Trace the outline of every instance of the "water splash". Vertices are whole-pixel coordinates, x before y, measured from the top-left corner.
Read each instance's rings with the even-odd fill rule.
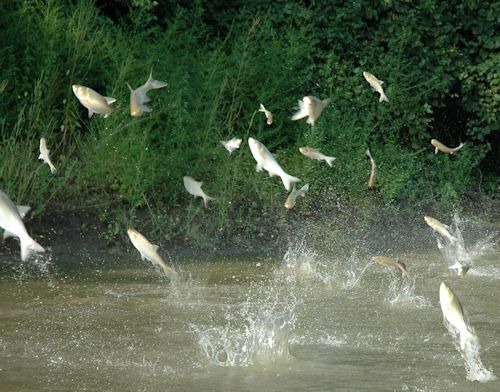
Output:
[[[497,233],[491,233],[468,249],[466,248],[464,239],[462,233],[462,229],[466,222],[457,215],[459,214],[455,214],[450,228],[450,232],[456,239],[456,241],[449,241],[437,236],[437,245],[449,269],[455,270],[459,274],[465,274],[469,268],[473,266],[475,260],[493,251],[495,244],[494,238]],[[463,270],[460,268],[466,268]]]
[[[344,275],[344,281],[343,285],[344,289],[352,289],[358,284],[366,270],[370,267],[371,263],[369,260],[367,262],[366,258],[360,258],[357,254],[355,250],[345,264]]]
[[[472,381],[487,382],[496,380],[497,378],[492,371],[486,368],[481,361],[479,353],[481,348],[479,340],[471,328],[472,335],[465,339],[465,344],[461,345],[460,338],[460,334],[458,330],[445,320],[444,323],[451,335],[456,348],[460,353],[464,361],[464,365],[466,370],[466,376],[468,380]]]
[[[233,327],[229,326],[212,328],[204,331],[198,331],[200,346],[211,364],[221,367],[233,367],[258,365],[265,365],[288,360],[290,356],[289,349],[289,335],[294,326],[295,320],[295,304],[280,312],[269,310],[260,310],[252,316],[247,315],[241,327]]]
[[[332,280],[332,276],[326,271],[326,265],[320,262],[318,254],[306,244],[305,235],[299,239],[289,240],[287,250],[284,255],[282,265],[284,267],[277,271],[278,275],[283,274],[287,275],[288,279],[293,281],[297,278],[309,278],[318,279],[327,284]]]
[[[413,277],[409,276],[402,279],[399,275],[395,276],[393,275],[390,282],[389,287],[389,294],[388,301],[392,304],[413,304],[420,308],[431,306],[429,302],[425,297],[416,294],[415,288],[416,282],[416,278],[414,275]]]

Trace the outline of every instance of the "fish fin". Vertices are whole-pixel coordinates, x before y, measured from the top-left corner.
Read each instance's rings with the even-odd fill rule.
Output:
[[[140,105],[140,108],[141,112],[145,112],[147,113],[152,112],[153,109],[148,106],[144,104]]]
[[[108,97],[104,97],[104,98],[106,101],[108,105],[113,103],[116,102],[116,98]]]
[[[25,237],[20,238],[21,245],[21,257],[22,261],[24,261],[30,257],[32,251],[33,251],[38,253],[45,252],[45,249],[29,236],[25,236]]]
[[[125,82],[131,92],[133,92],[134,91],[128,82]]]
[[[306,122],[312,126],[313,128],[315,124],[315,119],[314,121],[311,117],[309,117]]]
[[[261,172],[263,170],[263,166],[259,163],[257,163],[256,168],[256,172]]]
[[[293,115],[291,119],[294,121],[301,119],[309,115],[306,107],[303,102],[303,101],[300,100],[298,101],[299,105],[299,111],[298,111]]]
[[[333,157],[326,157],[325,159],[327,163],[331,168],[332,166],[332,162],[337,158]]]
[[[145,254],[141,252],[140,251],[141,259],[142,261],[147,260],[147,258]]]
[[[379,100],[379,102],[384,102],[382,101],[388,102],[389,102],[389,101],[386,95],[384,94],[386,93],[381,93]]]
[[[20,216],[22,217],[20,218],[24,218],[31,209],[31,207],[29,206],[22,205],[18,205],[16,206]]]
[[[52,174],[53,174],[57,172],[57,170],[53,164],[51,163],[49,163],[50,170]]]
[[[291,185],[293,183],[301,181],[300,179],[287,174],[288,173],[284,173],[281,177],[281,178],[286,190],[289,191],[290,191]]]
[[[384,81],[380,80],[379,81],[379,82],[381,85],[384,84]]]
[[[322,100],[323,109],[324,108],[332,101],[330,100],[332,99],[329,98]]]
[[[159,245],[156,245],[152,244],[152,248],[153,248],[155,252],[158,252],[159,248]]]
[[[93,115],[93,111],[90,109],[88,109],[88,118],[90,119]]]
[[[260,112],[264,112],[265,114],[265,108],[263,104],[261,103],[258,111]]]
[[[435,154],[437,154],[439,150],[438,149],[436,146],[435,150]]]
[[[40,155],[38,157],[39,160],[43,160],[44,162],[44,158],[42,153],[40,153]]]

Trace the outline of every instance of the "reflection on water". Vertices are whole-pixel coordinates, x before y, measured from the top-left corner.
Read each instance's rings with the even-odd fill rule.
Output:
[[[22,265],[18,261],[4,264],[0,280],[0,390],[14,390],[227,391],[302,391],[306,390],[365,391],[499,391],[500,381],[494,380],[500,361],[499,253],[493,252],[474,258],[474,273],[459,278],[443,268],[438,252],[398,254],[412,276],[406,280],[392,270],[374,267],[369,257],[354,253],[349,257],[325,257],[304,241],[290,242],[285,255],[272,258],[185,262],[182,266],[182,280],[175,285],[143,264],[92,263],[74,269],[52,265],[49,258],[41,269],[38,261]],[[443,324],[438,297],[439,285],[445,273],[460,293],[485,350],[473,345],[463,352],[455,348]]]

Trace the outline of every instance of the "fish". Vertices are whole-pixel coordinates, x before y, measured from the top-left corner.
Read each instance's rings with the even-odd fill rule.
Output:
[[[31,209],[31,207],[30,206],[20,205],[16,205],[16,207],[18,211],[21,218],[21,219],[25,219],[24,218]],[[8,238],[14,236],[14,234],[6,230],[5,229],[3,235],[2,240],[4,241]]]
[[[307,192],[309,188],[309,184],[305,184],[301,189],[297,190],[296,191],[295,184],[294,183],[293,188],[284,205],[287,209],[291,209],[295,206],[297,198],[300,196],[305,197],[305,193]]]
[[[23,261],[27,260],[33,251],[39,253],[45,252],[45,249],[32,238],[29,235],[25,227],[18,209],[7,195],[0,189],[0,226],[11,235],[18,237],[20,241],[21,259]]]
[[[158,253],[159,246],[150,243],[141,233],[136,230],[132,228],[128,228],[127,233],[132,243],[136,249],[140,252],[142,260],[148,260],[154,264],[162,268],[165,273],[167,277],[173,278],[177,278],[178,276],[177,272],[171,267],[167,265],[160,255]]]
[[[130,111],[131,115],[135,117],[140,116],[144,113],[148,113],[152,111],[150,107],[146,105],[151,99],[147,95],[148,92],[153,89],[159,89],[168,86],[168,83],[152,79],[152,68],[148,80],[141,86],[134,90],[129,83],[126,83],[130,91]]]
[[[43,136],[40,140],[40,154],[38,158],[42,160],[49,165],[51,173],[54,174],[57,170],[51,161],[49,154],[50,150],[47,149],[46,140]]]
[[[399,270],[401,273],[402,278],[408,277],[409,275],[407,271],[406,266],[405,264],[395,259],[389,257],[383,256],[374,256],[373,255],[372,260],[374,263],[382,266],[386,266],[393,267]]]
[[[441,308],[445,322],[451,325],[459,332],[460,338],[460,346],[462,350],[464,350],[468,341],[477,342],[478,339],[464,314],[463,308],[458,298],[455,294],[445,282],[441,282],[439,293],[439,297]]]
[[[451,232],[448,231],[449,227],[436,219],[429,216],[424,216],[424,219],[426,222],[432,229],[440,234],[446,238],[451,242],[454,242],[458,239],[449,233]]]
[[[369,157],[371,164],[371,172],[368,183],[368,188],[371,190],[373,190],[375,185],[376,169],[376,165],[375,161],[372,157],[371,153],[370,152],[368,148],[365,152],[365,154]]]
[[[374,76],[374,75],[368,72],[364,71],[363,75],[365,79],[370,85],[373,89],[375,91],[379,93],[380,95],[379,102],[389,102],[389,101],[383,89],[382,84],[385,83]]]
[[[230,154],[235,150],[239,148],[242,141],[242,139],[233,138],[227,141],[221,141],[221,143],[226,149],[229,153]]]
[[[301,180],[298,178],[290,175],[285,172],[278,163],[275,158],[263,144],[255,139],[251,137],[247,140],[252,154],[257,163],[256,168],[256,172],[259,172],[263,170],[267,171],[271,177],[274,176],[279,176],[281,179],[286,190],[290,191],[292,183],[298,182]]]
[[[313,126],[324,109],[330,102],[330,99],[320,100],[319,98],[312,96],[305,96],[302,101],[298,99],[299,111],[292,116],[292,120],[295,121],[303,118],[308,117],[307,123]]]
[[[208,201],[215,200],[217,200],[216,199],[205,194],[205,193],[201,188],[201,187],[203,183],[195,180],[192,177],[188,176],[184,176],[183,179],[184,186],[188,193],[192,195],[201,197],[203,200],[205,207],[208,207]]]
[[[325,160],[327,164],[331,167],[332,167],[332,162],[337,158],[333,157],[327,156],[321,153],[320,150],[312,147],[304,146],[306,147],[300,147],[299,150],[303,155],[309,157],[310,159],[317,160]]]
[[[80,85],[72,85],[73,92],[83,106],[88,109],[88,118],[91,118],[94,113],[99,114],[105,118],[109,116],[113,112],[114,108],[110,105],[115,102],[116,102],[116,98],[106,97],[101,95],[91,88]]]
[[[260,106],[259,111],[264,113],[266,117],[267,121],[267,124],[270,125],[273,123],[273,116],[271,112],[265,108],[263,104],[261,102]]]
[[[431,139],[431,145],[435,147],[435,154],[439,153],[438,152],[438,151],[442,151],[444,153],[454,154],[454,153],[459,151],[465,144],[466,143],[460,143],[458,147],[452,148],[446,146],[440,142],[436,139]]]

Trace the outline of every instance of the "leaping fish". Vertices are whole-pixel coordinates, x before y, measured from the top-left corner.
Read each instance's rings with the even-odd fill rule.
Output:
[[[184,186],[188,193],[195,196],[201,197],[203,200],[205,207],[208,207],[208,202],[212,200],[215,200],[215,198],[209,196],[205,194],[205,193],[201,188],[201,187],[203,183],[195,180],[192,177],[188,176],[184,176],[183,179]]]
[[[291,184],[301,180],[286,173],[281,167],[278,163],[275,158],[263,144],[255,139],[250,137],[248,140],[248,143],[252,154],[257,163],[256,168],[257,173],[263,170],[267,170],[270,176],[279,176],[281,179],[287,191],[290,191]]]
[[[242,139],[233,138],[227,141],[221,141],[221,143],[226,149],[229,153],[230,154],[234,151],[239,148],[242,141]]]
[[[21,218],[21,219],[25,219],[24,218],[31,209],[31,207],[29,206],[20,205],[16,205],[16,207]],[[4,241],[9,237],[15,236],[14,235],[14,234],[6,230],[4,230],[3,236],[2,240]]]
[[[292,116],[292,120],[295,121],[303,118],[308,117],[307,123],[314,127],[316,121],[326,106],[330,103],[330,99],[320,100],[319,98],[312,96],[305,96],[302,101],[300,100],[298,101],[299,107],[299,111]]]
[[[99,114],[106,118],[110,114],[112,113],[114,109],[111,105],[112,103],[116,102],[116,98],[106,97],[101,95],[92,89],[91,88],[79,85],[73,85],[72,88],[75,95],[83,106],[88,109],[88,117],[91,118],[94,113]]]
[[[368,183],[368,188],[371,190],[373,190],[375,185],[376,169],[376,165],[375,161],[372,156],[368,148],[365,152],[365,154],[369,157],[371,164],[371,171]]]
[[[333,162],[336,158],[334,157],[327,156],[320,152],[320,149],[318,149],[311,147],[306,146],[304,147],[300,147],[299,150],[303,155],[309,157],[310,159],[317,160],[325,160],[327,164],[331,167]]]
[[[263,104],[261,102],[260,106],[259,111],[264,113],[266,117],[267,121],[267,124],[270,125],[273,123],[273,116],[271,112],[265,108]]]
[[[431,139],[431,145],[435,147],[435,154],[439,153],[438,152],[438,151],[442,151],[444,153],[454,154],[454,153],[459,151],[465,144],[466,143],[460,143],[458,147],[452,148],[446,146],[442,143],[440,142],[436,139]]]
[[[442,282],[440,286],[439,297],[441,308],[445,321],[454,327],[459,332],[460,338],[460,347],[464,351],[467,341],[478,341],[477,336],[476,336],[464,314],[463,308],[458,298],[446,283]]]
[[[378,92],[380,95],[379,102],[389,102],[389,101],[383,89],[382,85],[384,82],[380,80],[372,74],[368,72],[364,71],[363,75],[365,79],[370,85],[374,91]]]
[[[160,255],[158,253],[159,246],[152,244],[140,233],[136,230],[132,228],[128,228],[127,233],[132,243],[136,249],[140,252],[142,261],[146,259],[162,268],[166,275],[171,278],[177,278],[178,276],[177,272],[171,267],[167,265]]]
[[[32,251],[37,252],[45,252],[44,248],[29,236],[18,210],[18,209],[6,194],[0,189],[0,227],[1,227],[12,235],[18,237],[20,241],[21,257],[22,261],[24,261],[30,256]]]
[[[457,240],[458,239],[449,233],[448,229],[449,227],[438,220],[429,216],[424,216],[424,219],[429,226],[434,230],[446,238],[450,241],[453,242]]]
[[[51,161],[51,160],[49,156],[50,150],[47,149],[46,140],[43,136],[40,140],[40,145],[39,150],[40,148],[40,154],[38,158],[42,160],[49,165],[51,173],[54,174],[57,170]]]
[[[305,193],[307,192],[309,188],[309,184],[305,184],[301,189],[297,190],[296,189],[295,185],[294,183],[292,191],[288,197],[286,201],[284,206],[288,209],[292,209],[295,206],[297,198],[300,196],[305,197]]]
[[[389,257],[383,256],[372,256],[372,261],[376,264],[383,266],[387,266],[396,268],[397,269],[401,272],[401,276],[404,278],[409,276],[405,264],[395,259]]]
[[[130,96],[130,111],[131,115],[136,117],[141,115],[146,112],[151,112],[152,110],[149,106],[145,105],[151,100],[147,95],[148,92],[153,89],[160,89],[169,85],[165,82],[154,80],[152,76],[152,68],[148,80],[141,86],[134,90],[129,83],[126,83],[131,93]]]

